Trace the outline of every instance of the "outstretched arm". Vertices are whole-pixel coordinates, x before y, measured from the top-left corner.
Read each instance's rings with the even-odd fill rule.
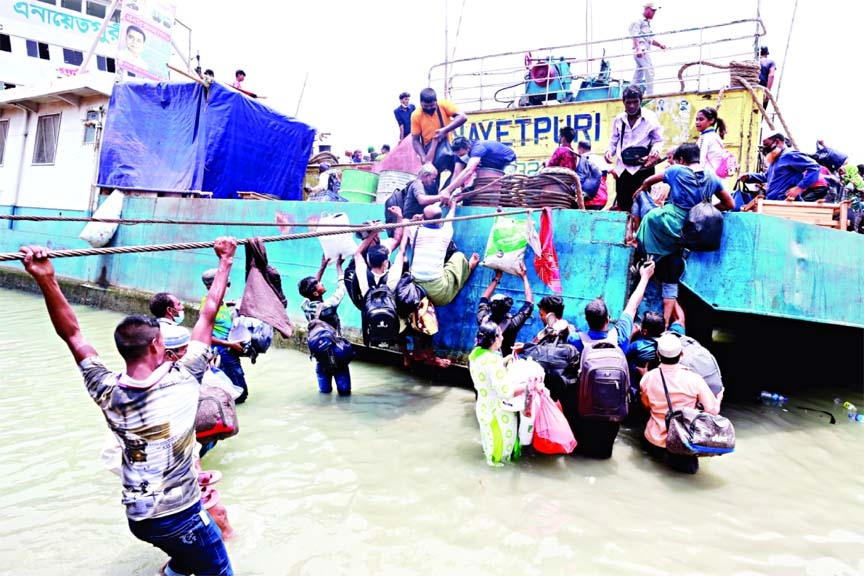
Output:
[[[481,159],[478,157],[471,157],[468,161],[466,166],[462,169],[457,177],[453,179],[449,185],[442,191],[442,195],[449,196],[455,190],[463,185],[476,171],[479,165]]]
[[[483,298],[490,299],[495,289],[499,283],[503,273],[501,270],[497,270],[494,276],[487,287],[484,291],[481,296]]]
[[[24,264],[25,270],[34,278],[42,293],[53,326],[57,334],[67,345],[77,364],[88,357],[97,355],[96,350],[86,341],[81,333],[77,319],[71,307],[60,289],[55,277],[53,265],[48,257],[48,249],[40,246],[21,247],[21,252],[25,253]]]
[[[316,282],[320,282],[323,275],[324,271],[329,263],[330,260],[322,253],[321,264],[316,274]]]
[[[624,314],[629,314],[631,318],[634,318],[642,301],[648,282],[654,271],[655,263],[652,261],[648,261],[639,268],[640,280],[637,286],[631,295],[624,310]]]
[[[233,263],[233,258],[237,245],[236,237],[220,237],[215,241],[214,250],[219,258],[219,262],[216,275],[199,313],[199,318],[192,330],[191,340],[202,342],[208,345],[212,342],[212,333],[214,321],[225,295],[227,287],[229,274]]]
[[[534,301],[533,295],[527,275],[527,269],[524,261],[520,263],[519,268],[520,270],[519,275],[523,281],[524,289],[525,301],[533,305]]]

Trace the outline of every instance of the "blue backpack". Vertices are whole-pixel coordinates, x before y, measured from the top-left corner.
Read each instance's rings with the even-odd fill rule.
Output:
[[[340,336],[332,326],[326,322],[317,318],[310,321],[307,328],[308,332],[307,340],[310,353],[326,373],[332,374],[346,367],[356,354],[350,341]]]

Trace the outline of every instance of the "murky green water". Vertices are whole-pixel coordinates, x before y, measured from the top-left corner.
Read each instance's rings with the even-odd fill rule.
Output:
[[[644,457],[634,436],[621,433],[611,462],[533,455],[516,465],[494,470],[485,466],[473,409],[473,392],[414,380],[394,368],[352,364],[355,395],[348,400],[319,396],[309,358],[297,351],[272,350],[247,371],[252,396],[239,410],[241,434],[221,444],[203,459],[205,466],[225,473],[219,488],[238,536],[228,546],[238,575],[591,574],[635,574],[842,575],[864,573],[864,424],[851,424],[844,416],[832,427],[825,417],[793,408],[801,404],[835,411],[835,390],[815,390],[790,402],[790,411],[753,405],[725,407],[738,432],[737,453],[704,461],[696,477],[677,476]],[[152,575],[163,565],[164,554],[130,535],[120,503],[119,481],[98,462],[107,427],[87,394],[69,353],[52,331],[41,298],[0,290],[5,316],[0,329],[0,574]],[[112,366],[122,367],[110,337],[120,314],[77,307],[83,331]],[[845,393],[852,401],[864,406],[864,397]]]

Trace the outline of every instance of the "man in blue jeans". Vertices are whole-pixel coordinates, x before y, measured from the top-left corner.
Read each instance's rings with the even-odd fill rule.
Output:
[[[240,359],[243,349],[243,342],[228,342],[228,336],[232,327],[233,320],[231,312],[223,302],[221,302],[213,324],[212,341],[213,347],[219,357],[219,367],[229,378],[233,384],[243,389],[243,393],[235,400],[236,405],[245,402],[248,396],[248,389]],[[202,282],[209,291],[213,282],[217,269],[209,269],[202,274]],[[231,287],[229,281],[226,287]],[[203,307],[206,296],[201,305]]]
[[[122,498],[131,532],[138,538],[163,550],[171,558],[162,570],[165,575],[232,576],[233,572],[221,534],[215,522],[201,506],[197,472],[193,465],[195,445],[195,422],[201,378],[209,366],[211,335],[215,316],[224,295],[237,244],[236,239],[223,237],[214,242],[219,265],[192,332],[186,355],[177,362],[167,361],[159,323],[155,318],[139,315],[126,316],[116,327],[113,338],[125,365],[125,372],[112,372],[101,361],[94,347],[83,338],[75,315],[60,289],[46,248],[38,246],[22,247],[25,269],[34,278],[42,293],[55,331],[67,345],[82,372],[88,392],[99,407],[122,448],[121,475],[123,489]]]

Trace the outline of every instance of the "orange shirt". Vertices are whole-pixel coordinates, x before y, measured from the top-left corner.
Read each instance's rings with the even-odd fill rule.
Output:
[[[641,400],[651,414],[645,430],[645,437],[652,445],[665,448],[667,431],[665,423],[665,416],[668,410],[668,406],[659,370],[662,368],[672,403],[674,408],[687,407],[695,407],[697,401],[703,404],[705,413],[718,414],[720,410],[721,399],[714,396],[702,377],[680,364],[664,365],[646,372],[641,381]]]
[[[442,125],[437,112],[430,115],[423,112],[419,106],[411,115],[411,135],[421,135],[425,147],[432,139],[436,130],[440,129]],[[450,101],[438,99],[437,104],[440,111],[444,126],[450,123],[459,111]],[[452,132],[447,134],[448,140],[452,140]]]

